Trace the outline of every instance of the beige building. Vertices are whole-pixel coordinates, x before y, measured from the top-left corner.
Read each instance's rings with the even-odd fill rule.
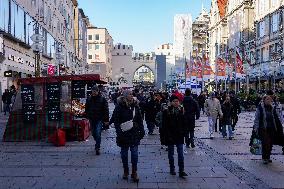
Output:
[[[203,54],[207,54],[208,53],[209,39],[209,35],[208,31],[210,18],[208,13],[207,12],[203,7],[202,10],[199,16],[193,21],[192,28],[192,41],[193,47],[192,56],[195,57],[197,56],[202,57]]]
[[[254,5],[252,0],[212,0],[212,3],[210,13],[210,24],[209,29],[210,35],[209,46],[210,58],[211,64],[215,67],[212,63],[216,61],[217,57],[222,57],[226,61],[235,64],[236,51],[240,52],[239,53],[244,61],[247,53],[249,57],[253,52],[253,48],[249,49],[244,48],[254,39]]]
[[[284,71],[283,66],[284,66],[283,57],[283,9],[284,2],[280,0],[255,0],[256,10],[255,16],[256,20],[255,36],[256,34],[255,45],[255,49],[256,51],[255,56],[255,60],[253,76],[262,78],[262,80],[269,80],[272,78],[276,79],[276,80],[284,78],[283,76]],[[272,82],[270,80],[270,88]]]
[[[91,26],[89,26],[88,29],[88,61],[87,59],[88,65],[88,73],[99,73],[101,76],[101,78],[107,81],[111,81],[112,71],[111,63],[112,61],[113,39],[106,28],[99,28]]]

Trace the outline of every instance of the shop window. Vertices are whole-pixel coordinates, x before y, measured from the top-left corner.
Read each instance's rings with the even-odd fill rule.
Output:
[[[0,30],[4,30],[4,31],[8,32],[9,16],[9,0],[0,0]]]

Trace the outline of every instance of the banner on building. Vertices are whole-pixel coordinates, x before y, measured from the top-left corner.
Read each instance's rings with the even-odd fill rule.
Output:
[[[216,79],[219,80],[224,80],[226,76],[226,65],[225,61],[221,58],[220,57],[217,59],[216,66]]]
[[[197,76],[197,71],[196,60],[195,62],[193,58],[192,57],[190,63],[191,61],[191,81],[196,82]]]
[[[202,81],[203,79],[203,70],[202,61],[200,57],[197,57],[196,64],[197,81]]]
[[[236,49],[236,71],[235,69],[236,74],[236,78],[243,78],[245,76],[243,68],[243,61],[239,53],[238,49]]]
[[[208,57],[204,56],[203,72],[203,80],[206,81],[210,80],[212,75],[214,74],[213,69],[212,69],[210,64],[209,59]]]

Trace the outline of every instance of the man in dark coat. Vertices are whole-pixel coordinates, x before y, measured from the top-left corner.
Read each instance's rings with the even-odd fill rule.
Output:
[[[103,125],[104,123],[107,127],[109,124],[109,109],[107,100],[103,97],[101,95],[99,91],[99,89],[96,85],[92,87],[92,95],[87,99],[85,107],[85,112],[90,122],[92,131],[92,134],[96,143],[95,148],[97,156],[98,155],[100,155],[101,135]]]
[[[232,116],[233,106],[230,101],[230,97],[228,96],[226,96],[226,98],[223,104],[222,105],[223,118],[221,119],[222,131],[223,138],[227,137],[227,126],[228,128],[229,136],[229,140],[232,140],[233,136],[232,127]]]
[[[185,96],[183,102],[184,111],[185,117],[185,123],[186,127],[185,140],[187,148],[189,148],[190,143],[191,145],[192,148],[195,148],[194,139],[195,119],[199,119],[200,115],[200,111],[198,103],[195,101],[191,95],[191,91],[190,89],[186,89],[185,92]]]
[[[5,116],[7,111],[9,114],[10,110],[10,106],[12,97],[12,94],[8,91],[10,90],[6,89],[2,96],[2,100],[4,104],[4,114]]]
[[[165,143],[168,147],[168,156],[170,168],[170,174],[172,175],[176,175],[175,169],[174,158],[174,146],[178,147],[177,148],[178,157],[179,175],[182,178],[187,176],[187,175],[184,171],[184,162],[183,149],[185,133],[186,128],[185,125],[184,120],[185,122],[184,115],[184,111],[182,107],[180,106],[180,102],[177,96],[173,95],[170,99],[171,104],[167,109],[163,111],[162,122],[162,127],[165,137]]]
[[[232,129],[234,132],[235,128],[235,127],[238,121],[238,116],[241,112],[240,103],[239,99],[237,98],[233,90],[232,92],[231,90],[230,95],[230,101],[233,107],[232,112]]]

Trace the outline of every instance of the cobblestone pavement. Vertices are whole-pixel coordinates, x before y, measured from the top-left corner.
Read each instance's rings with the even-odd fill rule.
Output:
[[[223,139],[220,134],[216,133],[214,140],[210,140],[207,133],[208,125],[206,117],[202,116],[197,122],[196,133],[196,141],[197,147],[194,149],[189,149],[185,157],[186,172],[190,175],[187,179],[181,179],[176,176],[171,176],[169,173],[167,154],[165,150],[160,148],[159,135],[149,136],[145,136],[139,148],[139,160],[138,171],[141,181],[137,184],[130,181],[122,180],[122,164],[120,158],[120,149],[116,146],[114,128],[103,132],[102,149],[102,154],[99,156],[95,156],[94,143],[92,136],[86,142],[68,142],[66,146],[57,148],[47,143],[26,142],[20,143],[0,142],[0,189],[17,188],[44,188],[49,189],[54,188],[63,189],[76,188],[80,189],[87,188],[169,188],[202,188],[206,189],[213,188],[221,188],[228,189],[241,188],[245,189],[250,188],[284,188],[284,157],[281,153],[281,148],[277,146],[273,146],[272,164],[267,165],[263,165],[261,161],[261,156],[255,156],[250,154],[248,145],[249,141],[254,113],[247,112],[241,114],[235,133],[235,138],[232,140]],[[6,118],[2,115],[0,118],[0,133],[2,137],[4,131]]]

